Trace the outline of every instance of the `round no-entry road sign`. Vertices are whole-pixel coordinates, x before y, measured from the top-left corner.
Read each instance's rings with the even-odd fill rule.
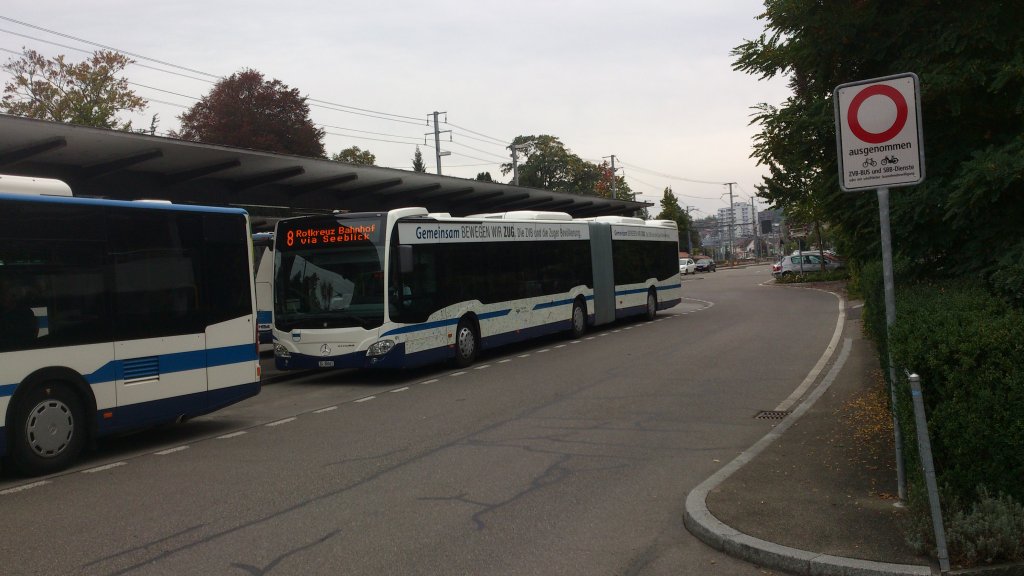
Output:
[[[918,184],[924,179],[924,156],[922,146],[918,78],[913,73],[843,84],[837,87],[834,94],[841,188],[847,191]]]

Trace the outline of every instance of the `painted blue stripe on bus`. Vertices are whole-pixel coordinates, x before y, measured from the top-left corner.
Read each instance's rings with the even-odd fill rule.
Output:
[[[381,335],[381,337],[399,334],[405,334],[447,326],[457,325],[458,319],[445,319],[437,321],[405,326],[387,331]],[[508,315],[512,309],[506,309],[487,313],[482,313],[478,315],[478,319],[485,320]]]
[[[648,288],[638,288],[636,289],[624,290],[616,291],[616,296],[630,295],[631,294],[646,293],[648,290]],[[657,286],[655,287],[657,291],[663,291],[668,290],[677,289],[681,288],[681,284],[673,284],[675,285],[663,286]]]
[[[254,344],[244,344],[205,350],[201,350],[168,354],[159,356],[160,373],[164,374],[211,367],[221,366],[258,360]],[[125,363],[131,363],[139,359],[110,361],[92,373],[83,376],[91,386],[125,377]],[[18,384],[0,385],[0,397],[11,396],[17,388]]]
[[[571,304],[573,301],[573,299],[566,299],[562,300],[554,301],[551,302],[538,304],[534,306],[533,310],[539,310],[561,306],[565,306]]]
[[[411,333],[419,331],[442,327],[445,326],[457,324],[457,319],[446,319],[437,321],[406,326],[398,328],[385,332],[382,336]]]

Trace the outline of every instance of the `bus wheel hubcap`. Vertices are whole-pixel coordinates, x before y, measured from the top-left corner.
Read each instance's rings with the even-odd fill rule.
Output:
[[[28,442],[32,449],[37,455],[45,457],[53,457],[62,452],[70,443],[74,429],[74,420],[73,415],[69,407],[58,400],[51,399],[39,403],[30,413],[26,427]]]
[[[465,328],[459,332],[459,343],[460,351],[464,357],[470,357],[473,353],[475,344],[472,332],[467,328]]]

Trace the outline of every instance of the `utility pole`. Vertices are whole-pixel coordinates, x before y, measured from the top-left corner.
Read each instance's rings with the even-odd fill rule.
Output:
[[[692,245],[692,220],[690,217],[690,212],[691,206],[686,206],[685,211],[686,209],[688,228],[687,233],[688,251],[691,257],[693,256]]]
[[[616,178],[615,174],[616,172],[615,163],[616,155],[612,155],[608,157],[603,157],[601,159],[610,158],[610,164],[612,176],[611,187],[611,198],[616,200]]]
[[[439,131],[438,121],[438,117],[441,113],[446,115],[446,112],[441,112],[436,111],[432,112],[434,129],[432,133],[433,134],[435,143],[436,169],[437,176],[442,174],[441,165],[441,156],[447,156],[451,154],[450,150],[442,152],[440,148],[440,132],[446,132],[451,134],[451,130]],[[431,133],[427,133],[424,135],[430,135]]]
[[[730,205],[729,230],[729,249],[730,253],[729,255],[731,260],[735,260],[734,237],[734,228],[735,216],[732,187],[737,184],[734,182],[724,184],[729,187]]]
[[[751,208],[753,216],[753,226],[755,246],[755,254],[757,258],[760,258],[760,246],[758,234],[758,220],[754,197],[751,197]]]
[[[513,169],[513,185],[519,185],[518,160],[517,150],[527,149],[534,141],[530,141],[518,144],[510,144],[507,148],[511,150],[511,154]]]

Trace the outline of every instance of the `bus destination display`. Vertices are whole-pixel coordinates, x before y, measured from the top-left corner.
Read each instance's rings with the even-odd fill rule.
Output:
[[[377,243],[379,233],[379,227],[377,222],[366,222],[342,224],[333,221],[320,226],[304,226],[300,228],[286,230],[284,234],[283,243],[286,248],[307,248],[326,247],[365,242]]]

